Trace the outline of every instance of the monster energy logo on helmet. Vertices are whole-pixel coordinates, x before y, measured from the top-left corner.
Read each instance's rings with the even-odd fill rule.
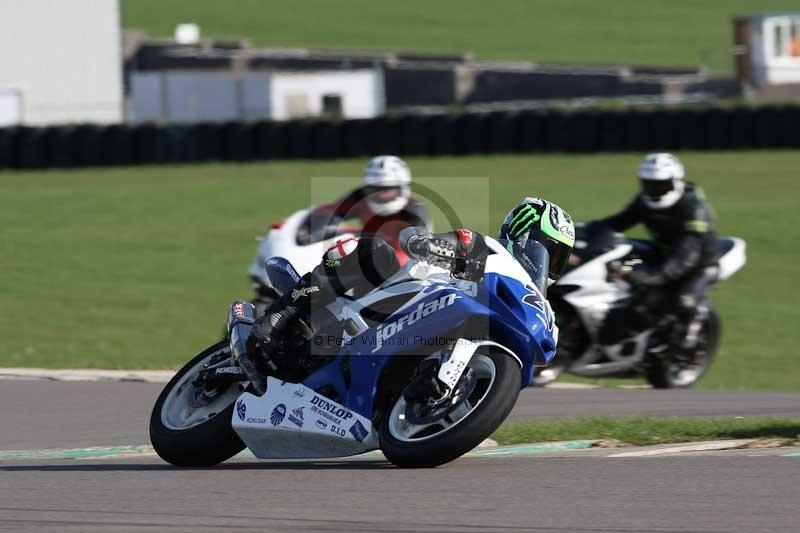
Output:
[[[574,225],[569,215],[556,205],[538,198],[527,197],[507,215],[502,228],[500,238],[514,241],[521,246],[525,247],[527,242],[534,240],[545,246],[549,254],[549,277],[553,280],[557,279],[563,271],[575,241]],[[508,249],[514,250],[509,242]]]
[[[541,217],[532,204],[524,204],[513,216],[508,226],[508,232],[511,237],[516,238],[520,237],[532,227],[535,223],[539,221]]]
[[[510,213],[506,220],[507,236],[513,239],[518,239],[531,230],[538,223],[540,231],[552,239],[573,247],[575,238],[573,221],[564,211],[554,204],[535,198],[526,198],[521,205]]]

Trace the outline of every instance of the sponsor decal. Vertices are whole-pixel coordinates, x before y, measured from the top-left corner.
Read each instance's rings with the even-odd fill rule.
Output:
[[[558,227],[558,231],[569,238],[574,240],[575,236],[573,228],[569,225],[564,224]]]
[[[244,306],[242,302],[239,302],[235,303],[233,308],[234,310],[234,314],[238,317],[243,317],[244,315]]]
[[[327,424],[324,420],[318,419],[315,422],[316,426],[320,428],[321,429],[326,429],[328,425]]]
[[[285,404],[281,403],[276,406],[271,413],[270,417],[270,421],[273,426],[277,426],[284,420],[286,413],[286,408]]]
[[[243,374],[243,370],[239,367],[235,367],[231,366],[232,367],[222,367],[215,369],[215,374],[219,375],[224,374]]]
[[[310,287],[305,287],[298,289],[292,289],[292,300],[295,301],[302,297],[306,297],[311,293],[319,292],[319,287],[315,286],[308,286]]]
[[[292,410],[288,417],[288,420],[297,426],[302,428],[304,421],[304,417],[303,406],[296,408]]]
[[[332,268],[336,268],[340,266],[342,262],[338,259],[325,259],[324,263],[326,267]]]
[[[350,428],[349,431],[358,442],[361,442],[367,437],[368,433],[366,429],[361,422],[357,420]]]
[[[441,297],[437,300],[426,302],[421,302],[413,311],[394,321],[380,325],[376,331],[376,346],[371,352],[377,351],[382,348],[385,342],[405,328],[438,311],[453,304],[460,296],[452,293]]]
[[[301,398],[305,397],[306,391],[304,388],[300,387],[296,389],[295,390],[292,395],[293,398]]]
[[[538,317],[546,329],[552,331],[554,327],[554,316],[550,307],[549,303],[546,302],[536,288],[531,286],[525,286],[529,293],[522,297],[522,302],[540,311]]]
[[[267,267],[272,267],[270,266],[276,265],[290,276],[293,280],[296,283],[300,281],[300,277],[293,267],[290,265],[282,264],[281,260],[274,258],[270,258],[266,263]]]
[[[266,424],[267,420],[263,418],[251,417],[246,417],[246,413],[247,409],[246,405],[243,399],[239,399],[236,404],[236,412],[239,419],[249,424]],[[274,417],[274,410],[273,415]]]
[[[344,421],[348,420],[354,416],[349,410],[315,394],[311,401],[311,410],[325,418],[334,424],[340,424]]]

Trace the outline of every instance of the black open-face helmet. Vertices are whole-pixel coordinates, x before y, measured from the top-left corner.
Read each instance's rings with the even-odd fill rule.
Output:
[[[509,212],[505,218],[497,239],[519,245],[515,247],[509,247],[509,250],[524,250],[528,241],[534,240],[543,245],[549,255],[548,278],[552,281],[558,280],[565,268],[574,245],[575,237],[574,225],[569,214],[555,204],[538,198],[527,197]]]

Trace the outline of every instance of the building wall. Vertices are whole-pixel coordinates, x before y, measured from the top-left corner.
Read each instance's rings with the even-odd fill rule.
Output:
[[[274,72],[270,73],[253,71],[241,75],[228,72],[194,71],[132,72],[130,76],[131,93],[128,117],[130,123],[156,122],[175,123],[220,122],[240,120],[254,121],[264,119],[282,120],[323,115],[323,96],[339,97],[343,118],[372,118],[384,112],[382,77],[377,70],[329,71],[302,73]]]
[[[752,17],[751,22],[750,56],[752,63],[753,77],[752,81],[755,86],[789,84],[795,84],[800,83],[800,12]]]
[[[338,95],[341,99],[341,115],[347,118],[371,118],[384,112],[384,92],[382,75],[376,68],[368,70],[312,72],[308,73],[274,73],[271,77],[271,92],[270,97],[271,117],[279,121],[295,117],[319,115],[323,112],[322,103],[324,95]]]
[[[119,8],[117,0],[0,0],[0,94],[4,103],[0,108],[0,113],[5,109],[6,122],[18,105],[22,123],[29,125],[76,123],[114,123],[122,121],[123,97]],[[0,125],[4,118],[0,114]]]

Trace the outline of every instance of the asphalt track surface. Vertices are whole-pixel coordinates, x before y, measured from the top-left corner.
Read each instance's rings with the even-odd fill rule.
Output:
[[[151,409],[164,384],[128,382],[114,383],[65,382],[41,380],[0,380],[0,450],[59,448],[140,444],[149,443],[148,422]],[[522,392],[510,420],[604,415],[619,416],[643,415],[666,416],[759,416],[800,417],[800,393],[745,392],[736,393],[684,390],[669,391],[634,389],[528,389]]]
[[[439,469],[408,471],[394,468],[380,458],[295,462],[236,459],[213,469],[175,470],[153,457],[94,459],[0,461],[0,531],[395,531],[678,532],[800,532],[800,450],[779,449],[684,453],[644,457],[613,457],[619,449],[591,449],[547,454],[467,457]],[[148,443],[146,419],[161,385],[141,383],[68,383],[41,381],[0,381],[0,451]],[[596,390],[525,390],[513,415],[516,419],[587,415],[798,416],[800,394],[600,389]]]

